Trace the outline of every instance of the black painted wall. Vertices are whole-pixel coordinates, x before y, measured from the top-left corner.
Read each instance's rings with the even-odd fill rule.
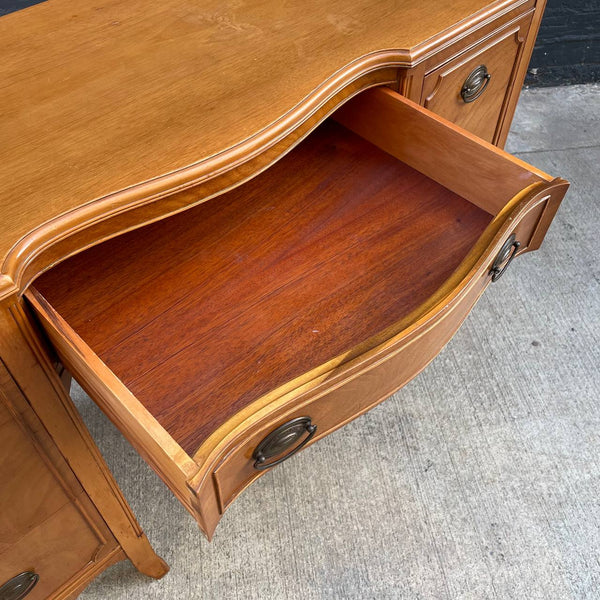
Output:
[[[0,0],[0,17],[11,12],[17,11],[40,2],[44,0]]]
[[[526,83],[530,85],[547,86],[600,81],[600,0],[548,0],[528,72]]]
[[[545,14],[543,18],[526,81],[527,85],[540,86],[561,85],[600,81],[600,0],[548,0]],[[36,3],[43,0],[0,0],[0,16]]]

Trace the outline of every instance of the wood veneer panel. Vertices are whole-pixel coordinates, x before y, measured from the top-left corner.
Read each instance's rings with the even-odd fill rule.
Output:
[[[511,87],[517,64],[527,37],[527,31],[533,15],[529,14],[524,18],[503,30],[499,36],[480,45],[472,51],[458,57],[427,75],[424,80],[422,102],[424,107],[491,143],[495,140],[501,118]],[[484,65],[491,76],[483,94],[473,102],[465,103],[459,93],[468,76],[480,65]]]
[[[35,287],[139,399],[183,448],[192,455],[202,441],[231,415],[261,395],[365,341],[421,304],[454,270],[489,223],[490,215],[337,124],[327,122],[272,168],[235,190],[179,215],[106,242],[60,264],[36,280]]]

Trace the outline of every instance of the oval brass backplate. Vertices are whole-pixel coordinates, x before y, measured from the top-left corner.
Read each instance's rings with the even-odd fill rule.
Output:
[[[486,65],[480,65],[472,71],[466,79],[463,85],[460,93],[462,98],[465,103],[471,103],[481,96],[485,90],[491,78],[491,75],[488,71]]]
[[[311,417],[298,417],[288,422],[281,425],[265,437],[256,448],[253,454],[253,458],[255,459],[254,468],[258,470],[263,470],[279,464],[294,454],[304,446],[315,434],[317,427],[311,423]],[[288,448],[293,449],[284,456],[270,463],[265,462],[269,459],[279,455]],[[308,434],[295,448],[294,444],[301,439],[304,434]]]
[[[36,585],[39,580],[39,574],[29,571],[25,571],[12,578],[0,587],[0,600],[20,600],[26,597]]]

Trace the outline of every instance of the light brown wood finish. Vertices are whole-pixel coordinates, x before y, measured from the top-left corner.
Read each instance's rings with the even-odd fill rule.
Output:
[[[424,78],[430,73],[448,62],[474,50],[477,46],[485,43],[497,36],[500,31],[533,11],[537,14],[542,3],[535,0],[525,0],[524,2],[516,3],[508,10],[499,15],[487,20],[475,31],[463,36],[448,39],[444,44],[438,45],[435,52],[430,52],[409,69],[404,69],[400,71],[399,89],[403,95],[418,103],[421,101]]]
[[[334,119],[359,135],[492,215],[498,214],[506,205],[508,201],[529,185],[552,180],[551,176],[484,141],[450,122],[435,115],[389,89],[379,88],[364,92],[340,108],[334,115]]]
[[[10,377],[4,365],[0,361],[0,479],[2,486],[0,497],[0,585],[24,571],[33,571],[41,578],[28,598],[68,598],[89,578],[88,574],[124,558],[121,548],[58,451],[56,447]]]
[[[44,429],[53,441],[56,457],[60,453],[71,469],[70,479],[83,489],[121,548],[115,561],[128,557],[139,570],[158,579],[168,571],[168,567],[154,552],[121,493],[63,386],[42,344],[39,331],[33,328],[28,316],[19,305],[5,305],[0,313],[0,353],[5,370],[0,386],[1,394],[14,405],[27,406],[31,415],[29,419],[36,422],[35,431]],[[83,573],[74,574],[69,584],[71,589],[80,589],[109,563],[89,564]],[[14,503],[10,487],[2,488],[2,498]],[[52,544],[48,543],[48,559],[51,555]]]
[[[18,292],[36,272],[25,275],[27,267],[54,244],[79,235],[72,252],[100,239],[81,233],[118,212],[134,209],[233,169],[263,154],[262,164],[252,166],[254,174],[275,158],[265,153],[305,123],[317,124],[324,104],[343,101],[343,90],[353,83],[360,88],[389,81],[388,68],[415,66],[452,42],[471,35],[514,10],[532,5],[530,0],[461,0],[454,2],[419,3],[411,0],[372,3],[367,0],[304,3],[296,6],[269,2],[230,6],[207,1],[200,11],[198,4],[171,0],[152,7],[140,2],[114,1],[99,5],[79,4],[76,10],[65,0],[55,0],[0,18],[1,78],[5,82],[0,137],[0,296]],[[104,237],[172,212],[173,206],[161,206],[160,215],[137,214],[133,224],[113,223]],[[37,273],[65,255],[47,256],[36,265]]]
[[[513,78],[527,37],[527,33],[533,14],[527,16],[503,29],[490,40],[486,40],[470,51],[462,54],[426,76],[424,80],[421,103],[426,108],[481,137],[487,141],[494,143],[498,137],[502,124],[501,113],[507,107],[506,97],[511,91]],[[483,93],[472,102],[466,103],[461,96],[461,91],[465,82],[471,73],[480,66],[485,66],[490,78]]]
[[[360,343],[406,314],[432,294],[458,265],[487,223],[484,218],[454,259],[450,250],[461,235],[455,220],[469,224],[471,216],[457,201],[384,154],[375,155],[369,145],[330,126],[324,127],[271,169],[242,187],[192,211],[119,238],[77,256],[38,279],[36,288],[54,309],[188,454],[192,456],[204,438],[245,404]],[[494,215],[520,190],[549,177],[490,147],[491,160],[484,160],[481,142],[432,117],[390,90],[374,89],[347,103],[336,116],[389,151]],[[415,263],[412,252],[426,260],[425,270],[439,269],[436,278],[398,267]],[[437,243],[425,245],[424,226],[430,212],[432,231],[445,231],[449,240],[435,233]],[[334,276],[348,277],[348,270],[365,274],[341,286]],[[329,306],[326,320],[313,306]],[[456,204],[445,223],[442,208],[452,206]],[[477,162],[475,172],[465,177],[466,166]],[[417,226],[423,246],[407,242],[416,238]],[[336,290],[327,300],[323,289]],[[378,238],[386,239],[378,255]],[[442,260],[452,260],[444,271]],[[277,189],[282,197],[271,198]],[[289,340],[295,339],[292,353]]]
[[[158,578],[167,568],[151,549],[74,408],[53,366],[53,350],[45,346],[20,297],[31,281],[48,268],[94,244],[209,200],[247,181],[280,159],[344,102],[366,89],[385,84],[421,102],[424,78],[435,69],[450,69],[535,10],[531,29],[516,58],[500,114],[483,102],[468,125],[496,119],[496,141],[503,144],[541,16],[542,0],[460,0],[450,3],[339,1],[284,6],[270,1],[233,5],[167,0],[159,5],[111,0],[94,5],[53,0],[0,19],[1,76],[4,83],[0,136],[0,356],[10,374],[0,385],[4,397],[25,400],[39,425],[26,425],[53,438],[44,448],[53,464],[70,464],[61,474],[91,513],[98,510],[113,539],[111,549],[74,575],[75,564],[68,558],[57,572],[72,575],[58,597],[70,597],[110,563],[128,556],[139,569]],[[445,342],[487,282],[488,265],[510,231],[517,227],[521,239],[529,239],[529,250],[539,246],[567,186],[413,106],[381,91],[354,99],[339,116],[346,125],[396,157],[495,218],[453,275],[413,311],[375,336],[322,363],[277,385],[227,418],[194,453],[192,442],[185,450],[45,300],[34,289],[28,293],[64,363],[78,375],[82,384],[163,478],[210,537],[227,503],[256,475],[248,470],[251,445],[305,403],[319,411],[323,432],[342,425],[414,375]],[[78,520],[67,502],[47,518],[48,532],[70,527]],[[372,118],[375,110],[393,126],[384,128]],[[85,533],[73,548],[88,548]],[[342,400],[353,410],[337,412]],[[9,422],[0,412],[0,428]],[[496,103],[500,90],[488,96]]]
[[[352,372],[347,374],[341,382],[333,384],[329,382],[318,389],[302,396],[287,404],[285,411],[279,411],[274,418],[265,419],[253,426],[249,435],[240,436],[236,444],[225,452],[215,468],[213,474],[219,510],[221,514],[240,492],[261,474],[254,467],[253,451],[264,437],[278,426],[296,417],[309,416],[317,428],[317,434],[310,443],[317,441],[387,398],[421,371],[439,352],[455,332],[489,282],[486,272],[482,272],[459,301],[452,303],[450,308],[403,343],[368,361],[361,357],[361,365],[355,364]]]
[[[402,159],[455,192],[461,192],[493,218],[469,254],[442,286],[440,281],[418,307],[407,307],[387,329],[338,355],[319,358],[319,366],[303,365],[307,371],[284,384],[272,381],[273,389],[246,405],[235,406],[235,414],[219,425],[194,454],[192,444],[180,451],[187,438],[174,439],[160,423],[161,415],[149,403],[145,407],[105,364],[104,335],[97,338],[99,357],[70,325],[85,330],[86,339],[105,321],[112,326],[102,315],[118,299],[103,295],[102,290],[125,285],[123,301],[136,296],[138,284],[154,284],[154,294],[141,293],[134,315],[126,318],[136,330],[136,317],[153,324],[163,309],[169,311],[173,304],[160,304],[161,293],[170,295],[182,287],[182,316],[213,322],[208,312],[215,279],[229,285],[232,298],[240,299],[244,289],[237,290],[231,258],[239,255],[243,267],[245,228],[280,231],[264,209],[262,221],[255,223],[226,196],[198,209],[200,230],[194,230],[194,212],[149,228],[112,243],[110,252],[91,250],[91,266],[84,253],[40,279],[40,288],[58,307],[58,311],[35,289],[27,294],[62,359],[82,383],[177,494],[210,537],[229,498],[255,476],[249,472],[248,438],[257,441],[252,432],[276,425],[282,414],[295,408],[307,394],[324,395],[411,345],[411,340],[430,330],[418,361],[407,348],[407,365],[396,378],[386,373],[377,394],[346,401],[361,412],[416,374],[454,332],[475,298],[464,294],[475,285],[485,286],[491,261],[508,234],[519,225],[524,248],[547,224],[540,226],[546,205],[559,203],[567,186],[464,131],[386,89],[366,91],[341,109],[334,117],[395,156]],[[268,201],[262,208],[277,206],[277,196],[271,199],[274,190],[282,190],[282,206],[292,214],[283,199],[295,190],[268,183],[277,181],[277,167],[231,195],[252,205],[252,197],[261,197],[261,188]],[[211,234],[220,239],[217,217],[240,231],[236,247],[223,246],[225,263],[211,262],[209,254],[194,252],[194,244],[211,243]],[[206,283],[208,296],[203,303],[186,304],[190,291],[185,285],[204,259],[215,271]],[[171,267],[179,269],[177,286],[157,287],[156,264],[167,266],[160,253],[184,253]],[[187,423],[200,427],[216,401],[235,403],[236,394],[213,397],[196,414],[185,409]],[[352,415],[341,412],[337,422],[332,411],[338,400],[325,401],[325,432],[340,425]],[[301,161],[303,145],[296,150],[309,190],[311,170],[322,180],[323,156],[312,166]],[[172,342],[164,342],[173,324],[146,335],[140,327],[141,336],[160,341],[161,352],[170,352]],[[152,352],[137,362],[138,373],[147,373]],[[239,470],[239,461],[225,468],[224,458],[245,456],[245,465]],[[276,262],[270,261],[259,269],[266,283]],[[222,338],[218,329],[214,337],[235,345],[235,332],[229,330]],[[190,381],[207,374],[188,360],[187,364],[193,371]],[[145,311],[156,298],[161,308],[155,317]],[[284,229],[278,245],[285,256],[287,233]],[[445,321],[444,314],[456,305],[456,319]],[[420,274],[423,261],[413,261],[413,274]],[[87,318],[100,318],[96,325],[86,329]],[[294,161],[294,152],[277,166],[286,169],[285,160]],[[240,443],[245,446],[241,454],[234,451]],[[244,286],[252,291],[262,283]],[[237,322],[228,318],[221,327]],[[123,262],[131,259],[133,271]],[[151,238],[157,237],[157,246],[153,248]],[[77,281],[78,276],[88,280],[86,284]],[[151,270],[144,276],[145,262]],[[297,259],[312,263],[300,254]],[[292,204],[303,205],[299,197]],[[105,274],[117,279],[103,280]],[[120,375],[118,363],[112,364]]]

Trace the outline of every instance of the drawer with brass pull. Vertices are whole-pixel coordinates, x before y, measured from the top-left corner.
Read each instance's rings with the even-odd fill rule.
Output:
[[[276,164],[244,184],[179,215],[130,232],[85,251],[52,268],[36,280],[26,294],[63,363],[169,485],[210,538],[228,504],[248,483],[384,399],[422,370],[450,338],[484,289],[506,271],[515,256],[538,247],[568,185],[505,153],[386,88],[374,88],[349,100]],[[463,91],[468,106],[477,106],[495,79],[480,71]]]
[[[89,570],[116,561],[121,556],[118,544],[86,494],[57,455],[52,442],[27,406],[20,404],[17,390],[9,399],[3,392],[11,389],[8,375],[0,361],[0,381],[4,386],[0,394],[0,482],[4,489],[10,489],[15,497],[0,496],[0,600],[38,600],[72,597]]]
[[[421,98],[422,105],[439,115],[448,119],[492,143],[496,143],[507,104],[506,98],[511,92],[514,78],[532,16],[527,14],[499,31],[473,48],[457,56],[425,75]]]
[[[224,511],[235,497],[264,471],[293,457],[298,451],[357,417],[401,387],[428,364],[451,337],[489,283],[498,281],[519,251],[529,248],[546,206],[542,203],[524,210],[513,224],[513,231],[504,237],[504,241],[488,266],[481,269],[460,294],[451,300],[446,309],[434,316],[424,325],[368,359],[362,359],[348,365],[343,376],[334,377],[315,389],[297,398],[293,406],[287,405],[287,410],[253,425],[251,434],[237,440],[225,451],[221,453],[222,458],[212,472],[220,513]]]

